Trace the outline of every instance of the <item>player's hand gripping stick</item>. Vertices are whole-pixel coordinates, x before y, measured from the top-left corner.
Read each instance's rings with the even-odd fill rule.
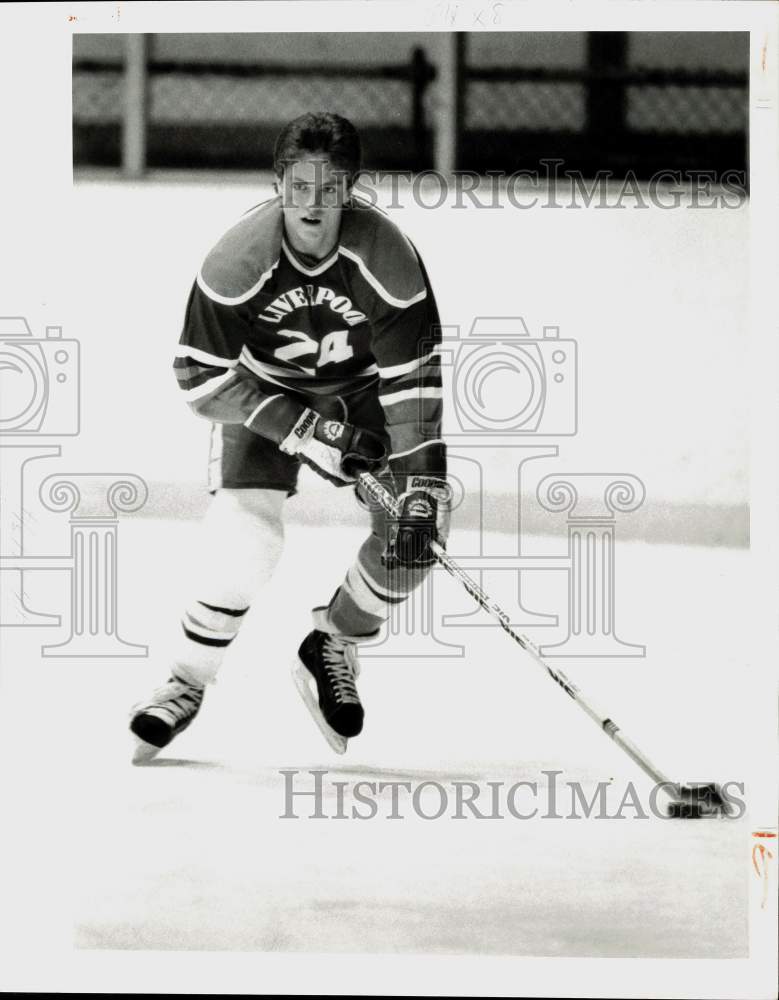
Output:
[[[361,472],[378,470],[386,461],[386,450],[380,438],[371,432],[340,421],[324,418],[313,410],[307,407],[303,412],[286,438],[278,447],[287,454],[296,455],[323,477],[339,485],[356,481]]]
[[[446,482],[433,477],[414,475],[406,477],[407,488],[395,502],[397,517],[391,519],[387,549],[382,558],[385,565],[399,564],[406,567],[430,565],[436,558],[431,546],[433,542],[443,549],[442,535],[439,530],[440,505],[448,503],[449,491]]]

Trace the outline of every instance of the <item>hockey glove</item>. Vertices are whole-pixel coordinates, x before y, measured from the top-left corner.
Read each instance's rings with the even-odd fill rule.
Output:
[[[413,476],[408,478],[408,490],[398,498],[399,515],[390,525],[389,542],[383,560],[387,566],[396,562],[404,566],[427,566],[436,560],[430,546],[432,540],[442,545],[444,540],[438,527],[440,508],[448,501],[449,489],[444,481],[421,476]]]
[[[281,451],[298,457],[309,465],[320,475],[337,485],[355,482],[361,472],[376,472],[386,462],[386,450],[380,438],[369,431],[355,427],[350,424],[323,418],[312,409],[306,408],[290,432],[279,446]]]

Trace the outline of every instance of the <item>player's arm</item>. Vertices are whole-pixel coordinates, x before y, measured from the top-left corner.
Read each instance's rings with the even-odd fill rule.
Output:
[[[439,352],[440,322],[434,297],[420,261],[420,276],[425,293],[406,305],[389,305],[373,318],[373,352],[379,368],[379,395],[392,445],[389,462],[395,482],[401,509],[390,553],[405,565],[432,562],[430,541],[444,542],[448,522],[449,491],[446,481],[446,449],[442,436],[442,384]]]
[[[197,415],[217,423],[243,424],[252,430],[279,443],[285,438],[298,418],[303,407],[285,394],[266,391],[240,360],[250,326],[250,310],[246,304],[227,305],[214,300],[195,282],[187,304],[183,328],[174,362],[174,372],[188,404]]]
[[[245,303],[227,304],[216,301],[195,282],[187,306],[183,330],[174,363],[176,377],[190,407],[197,415],[218,423],[241,423],[250,430],[276,443],[283,452],[296,455],[328,479],[339,482],[352,482],[361,471],[374,471],[385,461],[384,448],[375,436],[353,427],[322,420],[320,415],[292,396],[265,386],[242,364],[241,355],[251,323],[251,311]]]

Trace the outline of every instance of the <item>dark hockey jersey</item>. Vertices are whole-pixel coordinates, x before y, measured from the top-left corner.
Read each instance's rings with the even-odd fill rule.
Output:
[[[306,404],[315,409],[318,395],[348,395],[374,385],[383,408],[393,459],[401,459],[404,471],[444,473],[444,447],[441,438],[442,393],[439,354],[440,329],[436,303],[423,265],[413,245],[380,210],[363,204],[343,210],[338,244],[326,259],[310,267],[285,242],[280,197],[253,208],[226,233],[208,255],[191,290],[174,368],[189,404],[196,413],[217,423],[239,423],[279,444],[287,436]]]

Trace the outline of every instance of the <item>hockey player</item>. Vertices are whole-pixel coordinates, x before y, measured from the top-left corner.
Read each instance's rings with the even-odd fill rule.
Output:
[[[364,713],[356,688],[358,643],[376,636],[392,605],[404,601],[431,569],[430,540],[444,541],[447,528],[445,449],[441,436],[442,399],[436,304],[422,261],[412,244],[383,212],[354,197],[352,186],[360,164],[360,140],[352,123],[331,113],[309,113],[284,126],[275,146],[276,196],[246,213],[208,253],[191,291],[173,368],[193,412],[212,422],[209,470],[211,504],[202,524],[197,580],[183,616],[181,636],[167,682],[133,710],[130,727],[137,740],[135,761],[149,759],[192,722],[254,598],[271,576],[282,549],[284,500],[294,493],[301,461],[339,487],[354,483],[364,470],[387,478],[400,504],[400,517],[389,525],[383,511],[373,510],[371,530],[328,605],[313,609],[313,629],[301,642],[294,674],[298,688],[328,742],[338,753],[362,730]]]

